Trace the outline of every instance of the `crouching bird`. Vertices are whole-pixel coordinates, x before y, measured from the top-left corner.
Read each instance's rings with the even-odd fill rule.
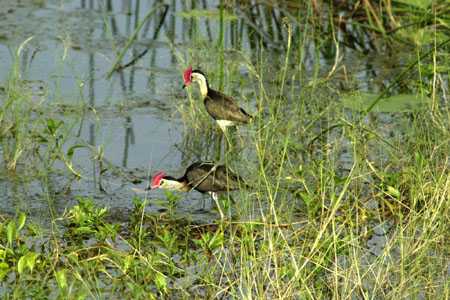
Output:
[[[192,70],[192,67],[185,70],[183,75],[184,83],[183,88],[187,87],[193,82],[197,82],[200,88],[200,92],[203,99],[205,107],[208,113],[217,123],[224,133],[226,132],[226,128],[230,126],[235,126],[239,124],[247,124],[252,118],[252,116],[239,106],[231,97],[224,95],[224,94],[209,87],[208,81],[205,74],[199,70]]]
[[[232,172],[226,167],[223,165],[218,165],[212,162],[193,162],[186,170],[183,176],[179,178],[175,178],[167,175],[162,171],[155,173],[152,178],[150,188],[155,189],[159,188],[184,192],[188,192],[194,189],[201,193],[208,193],[216,203],[221,217],[223,220],[224,216],[218,202],[218,193],[222,192],[226,192],[239,189],[241,187],[247,187],[242,178]]]

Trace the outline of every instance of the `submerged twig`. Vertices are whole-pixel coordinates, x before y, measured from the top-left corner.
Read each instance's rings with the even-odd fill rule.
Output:
[[[155,7],[147,13],[143,20],[137,27],[130,38],[127,42],[125,46],[117,57],[111,69],[110,70],[107,74],[107,79],[111,78],[112,73],[116,71],[118,68],[120,64],[120,62],[131,45],[135,40],[142,27],[155,12],[162,7],[166,7],[166,12],[167,10],[169,5],[165,4],[160,4]]]
[[[393,82],[389,84],[369,106],[366,110],[362,113],[361,118],[362,119],[377,105],[379,101],[380,101],[387,95],[390,90],[399,84],[400,80],[401,79],[420,62],[426,57],[449,42],[450,42],[450,39],[448,39],[438,45],[436,45],[436,47],[431,49],[425,53],[421,55],[420,54],[420,59],[417,60],[410,64],[410,65],[394,78]]]
[[[285,45],[273,41],[271,37],[266,33],[260,29],[260,27],[251,20],[248,17],[240,8],[236,9],[240,12],[240,18],[250,27],[263,39],[263,43],[267,45],[270,45],[278,49],[280,46],[285,47]]]
[[[118,65],[115,70],[115,71],[119,71],[128,67],[135,64],[139,59],[146,55],[149,50],[149,48],[148,48],[143,51],[137,55],[129,62],[123,65]],[[164,8],[165,8],[159,23],[152,38],[153,40],[157,38],[164,22],[169,8],[169,5],[165,5]]]
[[[308,143],[308,147],[310,147],[315,141],[321,137],[326,133],[331,131],[336,128],[342,127],[345,125],[341,123],[337,123],[323,130],[318,134]]]

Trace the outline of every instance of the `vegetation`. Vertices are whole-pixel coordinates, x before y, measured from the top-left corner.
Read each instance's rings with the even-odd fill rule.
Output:
[[[200,66],[209,76],[211,84],[236,97],[244,106],[257,106],[256,119],[249,127],[230,132],[231,146],[215,136],[219,134],[206,114],[197,100],[195,88],[188,91],[189,101],[172,100],[185,125],[183,147],[191,153],[201,153],[202,157],[223,161],[239,171],[254,189],[233,193],[234,204],[226,197],[221,201],[229,216],[226,220],[199,224],[175,213],[180,196],[167,193],[167,211],[158,214],[145,212],[150,199],[128,199],[134,206],[125,221],[120,221],[109,208],[100,207],[89,197],[77,197],[78,204],[59,215],[54,211],[47,227],[38,224],[23,212],[0,218],[0,292],[4,298],[81,299],[118,297],[132,299],[185,298],[288,299],[360,299],[449,298],[450,198],[450,115],[448,93],[450,50],[448,9],[443,1],[398,1],[365,1],[341,4],[318,1],[300,3],[296,1],[264,2],[245,1],[234,9],[223,0],[219,12],[193,11],[195,18],[208,17],[211,22],[218,22],[220,30],[212,45],[199,31],[192,30],[189,50],[172,47],[181,69],[190,64]],[[33,101],[21,79],[18,64],[23,43],[16,53],[17,60],[0,100],[0,182],[9,180],[19,186],[31,177],[39,179],[48,198],[50,208],[60,194],[54,193],[50,177],[59,172],[68,176],[67,189],[81,175],[71,163],[77,148],[86,148],[104,168],[107,163],[100,150],[88,145],[68,142],[73,126],[60,121],[57,114],[44,114],[45,108]],[[374,74],[362,76],[358,61],[346,61],[350,51],[352,58],[370,56]],[[120,70],[117,60],[112,70]],[[194,17],[185,12],[183,18]],[[117,51],[121,59],[125,52]]]

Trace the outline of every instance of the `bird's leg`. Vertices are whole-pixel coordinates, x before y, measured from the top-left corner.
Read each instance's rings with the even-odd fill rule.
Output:
[[[231,142],[228,137],[227,132],[227,127],[231,125],[226,121],[218,120],[217,123],[219,126],[229,146],[231,146]]]
[[[234,199],[231,195],[228,195],[229,198],[232,204],[236,204],[236,201]]]
[[[227,127],[223,121],[216,121],[218,125],[224,134],[225,132],[226,134],[226,131]]]
[[[219,204],[218,198],[218,194],[215,192],[209,192],[209,193],[211,197],[215,202],[217,207],[222,220],[224,220],[224,215],[221,208]]]
[[[227,131],[227,127],[225,126],[224,125],[222,129],[222,126],[221,128],[223,132],[223,136],[224,135],[226,140],[229,147],[231,148],[232,144],[228,136]]]
[[[202,197],[202,210],[205,211],[206,209],[206,201],[204,197]]]
[[[240,145],[239,143],[240,146],[244,145],[244,141],[243,137],[239,134],[237,134],[237,136],[239,139]]]

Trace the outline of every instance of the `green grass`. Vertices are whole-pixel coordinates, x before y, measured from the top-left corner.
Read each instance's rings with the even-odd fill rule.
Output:
[[[357,26],[385,47],[391,42],[415,57],[384,79],[390,84],[370,85],[378,95],[408,93],[427,96],[431,99],[426,109],[403,113],[380,114],[373,111],[359,112],[345,108],[341,100],[349,90],[355,90],[359,83],[352,66],[342,63],[332,38],[322,36],[328,28],[309,10],[303,31],[283,29],[288,36],[283,53],[267,53],[265,49],[249,54],[242,51],[224,52],[224,45],[220,43],[217,49],[192,48],[186,62],[178,56],[181,71],[188,63],[199,64],[209,76],[212,85],[218,87],[223,81],[224,92],[234,95],[246,107],[258,107],[257,118],[251,125],[233,132],[233,147],[224,147],[216,127],[204,111],[195,88],[189,90],[189,100],[182,105],[174,102],[185,125],[186,151],[226,162],[247,178],[254,189],[233,193],[237,204],[231,206],[227,198],[221,202],[233,217],[210,224],[194,224],[174,213],[178,196],[167,194],[171,209],[165,214],[149,214],[144,211],[148,201],[133,199],[134,207],[127,222],[118,223],[108,208],[97,207],[92,199],[78,198],[78,204],[52,220],[50,229],[39,227],[24,214],[0,219],[0,293],[6,298],[40,298],[81,299],[118,297],[132,299],[187,298],[286,299],[402,299],[429,298],[444,299],[450,297],[449,268],[450,114],[448,108],[448,44],[438,48],[443,41],[436,33],[428,44],[409,44],[400,28],[392,35],[386,26],[393,17],[399,22],[416,21],[421,15],[408,16],[401,13],[405,6],[389,7],[384,1],[379,9],[387,11],[388,15],[378,14],[377,7],[364,6],[367,19]],[[62,151],[62,142],[57,137],[68,133],[56,119],[33,116],[30,99],[21,85],[17,72],[12,72],[0,116],[0,138],[3,160],[0,165],[10,171],[25,160],[24,153],[33,153],[35,145],[48,145],[42,164],[33,164],[34,176],[51,173],[54,161],[62,160],[70,171],[73,152]],[[308,71],[305,60],[318,58],[326,52],[338,64],[322,66],[317,59]],[[218,51],[239,59],[223,59],[223,68],[215,58]],[[306,54],[309,43],[316,43],[312,57]],[[238,71],[243,66],[249,75],[243,80]]]

